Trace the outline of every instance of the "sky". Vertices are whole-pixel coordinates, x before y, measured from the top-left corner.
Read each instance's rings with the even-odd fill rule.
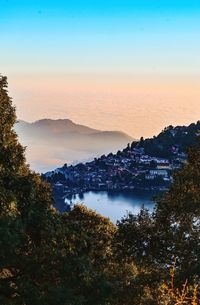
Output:
[[[69,118],[76,122],[100,129],[121,130],[136,138],[143,136],[152,136],[168,125],[187,124],[200,118],[200,1],[188,0],[167,0],[76,0],[38,1],[0,0],[0,72],[8,76],[9,90],[17,109],[17,114],[20,119],[31,121],[43,118]]]

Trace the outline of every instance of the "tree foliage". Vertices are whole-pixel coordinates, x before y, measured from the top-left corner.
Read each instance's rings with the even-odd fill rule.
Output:
[[[200,121],[197,121],[197,124],[193,123],[188,126],[178,126],[174,127],[170,125],[164,129],[161,133],[154,137],[145,139],[142,136],[139,142],[132,142],[132,148],[136,146],[144,148],[145,153],[149,155],[159,157],[170,158],[174,156],[174,153],[185,152],[187,151],[187,148],[193,146],[197,144],[197,134],[200,128]]]
[[[188,161],[182,169],[174,175],[174,181],[169,191],[156,200],[156,206],[153,214],[149,214],[144,208],[137,216],[129,214],[125,217],[117,224],[118,228],[116,236],[119,247],[118,255],[125,261],[134,261],[141,272],[144,272],[145,283],[149,286],[151,292],[156,291],[161,281],[167,279],[167,271],[172,261],[176,258],[176,277],[177,283],[182,284],[186,279],[191,283],[200,283],[200,143],[188,150]]]
[[[200,150],[199,146],[190,150],[188,156],[188,162],[181,171],[175,174],[173,186],[162,198],[157,199],[155,211],[151,214],[143,208],[139,215],[128,214],[118,222],[116,226],[108,219],[81,205],[77,205],[70,212],[59,214],[53,207],[53,201],[51,191],[48,184],[37,174],[31,171],[25,160],[25,150],[20,144],[13,127],[16,122],[16,116],[12,101],[8,94],[6,77],[0,76],[0,250],[0,304],[23,305],[138,305],[173,304],[172,299],[175,294],[170,286],[166,286],[171,294],[171,303],[162,303],[159,297],[160,289],[167,278],[168,267],[176,256],[176,282],[179,289],[186,278],[193,284],[200,281]],[[193,296],[194,301],[198,304],[198,295],[195,289]],[[165,292],[163,302],[169,297]],[[171,132],[170,127],[166,132]]]

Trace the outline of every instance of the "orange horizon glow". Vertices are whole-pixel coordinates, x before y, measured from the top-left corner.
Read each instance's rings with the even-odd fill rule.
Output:
[[[200,119],[200,78],[196,76],[183,76],[179,77],[161,76],[151,76],[146,75],[139,77],[132,75],[125,75],[119,76],[111,75],[71,74],[33,75],[27,75],[13,76],[11,74],[8,78],[9,86],[9,92],[12,97],[16,105],[18,118],[29,121],[34,121],[43,118],[50,118],[54,119],[63,118],[67,118],[72,120],[79,124],[87,125],[96,129],[109,130],[118,130],[126,132],[135,138],[142,136],[148,137],[156,134],[167,125],[178,125],[189,124]]]

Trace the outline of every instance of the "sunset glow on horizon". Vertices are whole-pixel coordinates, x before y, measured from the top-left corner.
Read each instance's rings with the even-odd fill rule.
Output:
[[[154,1],[141,0],[135,1],[104,1],[91,0],[60,1],[38,1],[2,0],[0,15],[1,41],[1,73],[8,76],[9,91],[17,108],[18,117],[23,120],[32,121],[43,118],[69,118],[78,123],[105,130],[121,130],[136,138],[143,136],[152,136],[168,125],[188,124],[198,120],[200,116],[200,1]]]

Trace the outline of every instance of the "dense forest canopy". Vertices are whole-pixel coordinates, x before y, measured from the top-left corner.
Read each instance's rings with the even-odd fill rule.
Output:
[[[175,175],[173,184],[170,189],[161,199],[157,200],[154,213],[150,214],[144,209],[137,215],[128,214],[114,226],[107,218],[101,216],[81,205],[75,206],[73,210],[67,213],[59,214],[53,207],[53,201],[50,188],[47,183],[43,181],[39,175],[31,171],[25,160],[24,149],[20,144],[13,128],[16,121],[15,109],[8,94],[6,77],[0,76],[0,253],[0,304],[5,305],[95,305],[129,305],[136,304],[140,305],[169,304],[199,304],[198,288],[194,286],[200,282],[200,144],[189,150],[187,163],[182,170]],[[185,294],[178,293],[187,278],[188,282]],[[171,283],[168,283],[169,269],[174,263],[173,272],[171,272]]]
[[[198,123],[193,123],[188,126],[178,126],[174,127],[171,125],[165,128],[161,133],[154,137],[145,139],[142,136],[139,142],[133,142],[132,147],[136,146],[143,147],[146,154],[158,157],[171,158],[175,152],[187,152],[187,148],[193,146],[197,144],[197,136],[200,129],[200,121],[196,122]]]

